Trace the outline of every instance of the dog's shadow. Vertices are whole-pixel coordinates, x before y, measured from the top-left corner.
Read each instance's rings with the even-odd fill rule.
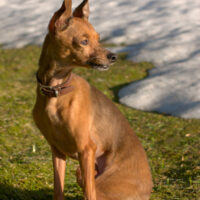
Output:
[[[7,184],[4,184],[0,183],[0,199],[3,200],[52,200],[53,192],[54,191],[48,188],[32,190],[29,190],[17,188]],[[65,199],[72,200],[81,200],[83,199],[81,195],[77,194],[68,194],[70,195],[65,195]]]

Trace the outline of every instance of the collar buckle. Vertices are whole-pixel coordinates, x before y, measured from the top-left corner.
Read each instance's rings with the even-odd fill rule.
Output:
[[[54,93],[55,97],[58,97],[59,96],[59,92],[56,88],[52,88]]]

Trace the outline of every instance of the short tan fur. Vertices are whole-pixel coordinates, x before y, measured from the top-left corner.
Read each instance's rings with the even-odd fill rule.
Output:
[[[106,70],[110,65],[116,61],[116,55],[101,47],[99,43],[99,35],[88,21],[89,13],[89,5],[87,0],[84,0],[72,14],[71,0],[65,0],[62,6],[53,16],[49,24],[49,31],[45,39],[39,63],[39,68],[37,74],[39,82],[37,89],[37,97],[33,112],[33,116],[35,123],[51,146],[54,170],[54,200],[64,200],[64,182],[66,159],[66,155],[79,160],[80,167],[77,171],[77,179],[84,192],[84,198],[88,200],[149,200],[152,187],[151,175],[145,152],[138,139],[125,118],[111,101],[103,94],[82,78],[72,73],[73,68],[78,67],[93,68],[99,70]],[[48,96],[41,94],[41,85],[50,86],[54,87],[65,82],[71,76],[69,84],[73,89],[64,95]]]

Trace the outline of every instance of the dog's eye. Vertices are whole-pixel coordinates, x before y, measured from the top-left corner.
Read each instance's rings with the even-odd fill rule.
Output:
[[[82,41],[81,40],[81,44],[85,46],[88,45],[89,41],[86,39]]]

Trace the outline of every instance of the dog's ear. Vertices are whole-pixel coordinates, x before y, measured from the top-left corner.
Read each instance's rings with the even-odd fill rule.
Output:
[[[54,14],[50,21],[49,26],[49,30],[51,33],[55,33],[56,30],[60,31],[64,29],[67,25],[70,18],[71,18],[72,12],[72,0],[64,0],[62,5],[60,9],[54,13]]]
[[[74,10],[73,15],[75,17],[84,18],[82,19],[88,20],[89,14],[89,4],[88,0],[85,0]]]

